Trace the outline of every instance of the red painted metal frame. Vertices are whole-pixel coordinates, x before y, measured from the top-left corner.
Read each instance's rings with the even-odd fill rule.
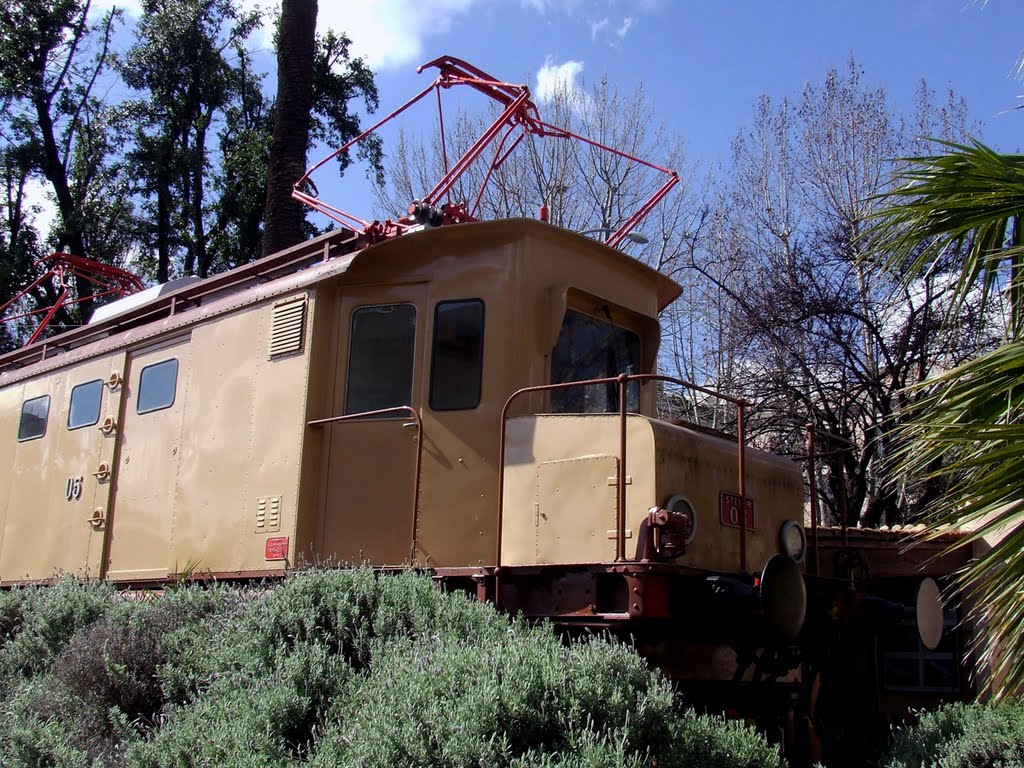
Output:
[[[31,345],[40,337],[61,307],[108,296],[123,297],[144,289],[144,284],[139,277],[125,270],[84,257],[65,253],[55,253],[35,261],[34,266],[47,266],[47,270],[37,279],[0,307],[0,315],[49,279],[54,281],[62,291],[53,305],[3,318],[2,322],[9,322],[41,314],[45,315],[24,346]],[[100,290],[87,297],[71,298],[71,278],[83,279]]]
[[[495,565],[501,568],[501,556],[506,429],[508,414],[512,402],[524,394],[555,391],[584,386],[615,384],[619,387],[619,456],[620,464],[617,480],[616,562],[625,561],[625,512],[627,451],[626,428],[626,385],[631,381],[659,381],[679,385],[729,402],[737,406],[738,480],[738,490],[740,498],[745,499],[745,430],[744,417],[746,401],[678,378],[657,374],[621,374],[613,377],[535,386],[519,389],[507,399],[502,409],[499,433],[497,532]],[[740,571],[746,573],[746,526],[739,526]]]
[[[415,423],[417,430],[417,447],[413,488],[413,509],[411,535],[410,564],[415,564],[416,536],[416,531],[418,523],[418,510],[420,494],[423,444],[423,428],[420,413],[410,406],[399,406],[395,407],[309,421],[306,426],[313,427],[323,427],[330,424],[348,421],[361,420],[373,417],[402,413],[410,415]]]
[[[818,575],[820,571],[818,552],[819,509],[816,476],[816,459],[848,452],[856,447],[854,442],[849,439],[822,429],[809,422],[806,426],[807,442],[807,466],[811,519],[811,537],[810,544],[814,551],[813,561],[814,574]],[[848,547],[847,510],[845,470],[839,484],[840,496],[840,510],[841,540],[843,548]],[[816,446],[816,436],[820,436],[843,443],[847,446],[834,451],[818,452]]]
[[[518,146],[527,133],[544,138],[572,139],[621,157],[666,175],[668,180],[620,226],[606,238],[606,244],[614,248],[642,221],[680,180],[676,172],[541,120],[527,86],[503,82],[455,57],[443,56],[420,66],[416,72],[421,73],[428,68],[437,68],[440,74],[432,84],[374,125],[311,167],[293,186],[293,197],[313,209],[346,226],[355,227],[361,234],[366,245],[401,234],[420,222],[408,216],[382,222],[365,220],[319,199],[317,189],[311,178],[312,174],[417,103],[432,91],[436,91],[442,152],[445,175],[421,200],[425,205],[438,208],[443,225],[475,220],[475,212],[492,174]],[[469,86],[502,105],[502,112],[467,151],[450,168],[448,164],[440,90],[460,86]],[[499,141],[471,209],[466,202],[441,204],[457,181],[495,140]],[[522,131],[506,149],[506,142],[516,130]]]

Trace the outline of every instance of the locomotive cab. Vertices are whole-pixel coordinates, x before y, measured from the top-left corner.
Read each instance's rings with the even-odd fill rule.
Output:
[[[0,480],[0,583],[49,578],[57,570],[137,584],[171,579],[187,565],[199,573],[239,578],[280,573],[304,561],[365,562],[378,567],[416,566],[493,578],[497,569],[651,561],[697,572],[735,572],[745,556],[748,577],[778,548],[779,525],[800,515],[799,472],[789,462],[747,449],[746,492],[733,462],[739,443],[655,419],[659,383],[648,378],[655,370],[659,340],[658,313],[680,293],[677,284],[615,249],[539,221],[507,220],[429,229],[357,249],[352,233],[339,231],[275,256],[110,312],[106,318],[0,358],[5,454],[13,470]],[[733,513],[718,514],[744,493],[753,505],[753,525],[741,530]],[[615,613],[596,598],[566,610]],[[653,507],[669,522],[687,519],[687,530],[654,523]]]

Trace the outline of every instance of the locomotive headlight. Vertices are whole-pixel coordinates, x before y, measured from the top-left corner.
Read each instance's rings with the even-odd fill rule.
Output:
[[[795,520],[786,520],[783,524],[780,530],[780,549],[793,560],[798,563],[802,562],[806,553],[806,535],[803,526]]]
[[[685,539],[685,543],[688,544],[692,542],[696,534],[698,521],[692,505],[687,498],[679,494],[669,497],[664,505],[664,509],[674,513],[680,514],[686,517],[689,523],[689,531]]]

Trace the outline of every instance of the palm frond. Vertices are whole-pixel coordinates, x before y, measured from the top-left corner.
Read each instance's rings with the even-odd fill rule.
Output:
[[[934,538],[954,529],[964,532],[958,546],[973,546],[975,556],[958,576],[957,591],[975,628],[974,661],[986,673],[982,684],[998,698],[1024,689],[1024,223],[1024,155],[999,154],[976,141],[969,145],[944,142],[948,154],[907,159],[899,172],[896,186],[879,200],[884,206],[869,234],[876,258],[896,276],[906,291],[921,277],[948,274],[953,293],[947,321],[954,322],[968,303],[982,312],[1005,292],[1009,306],[1007,336],[1004,345],[908,390],[912,405],[905,408],[895,435],[899,447],[894,453],[896,475],[913,492],[916,483],[938,483],[946,492],[926,510],[924,536]]]
[[[948,154],[902,159],[894,188],[877,199],[885,206],[868,234],[876,257],[908,287],[920,276],[942,270],[956,275],[951,311],[955,317],[968,300],[977,300],[979,309],[984,310],[994,293],[1005,287],[1021,293],[1021,275],[1011,275],[1007,268],[1024,259],[1024,248],[1014,223],[1024,208],[1024,155],[998,153],[976,141],[969,145],[938,141],[949,150]],[[1020,309],[1020,302],[1010,303]]]

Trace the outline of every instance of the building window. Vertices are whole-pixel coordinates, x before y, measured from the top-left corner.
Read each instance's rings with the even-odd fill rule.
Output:
[[[881,636],[881,649],[884,686],[886,691],[906,693],[954,693],[959,691],[959,651],[957,631],[958,621],[956,611],[948,608],[944,613],[944,623],[942,641],[934,650],[929,650],[922,644],[917,628],[915,608],[904,605],[903,618]]]
[[[18,437],[19,442],[41,438],[45,434],[50,400],[50,395],[44,395],[24,401],[22,408]]]
[[[100,379],[75,386],[72,390],[71,394],[68,418],[68,429],[72,430],[96,424],[99,419],[103,384]]]
[[[430,389],[430,407],[436,411],[471,409],[479,404],[481,396],[484,330],[484,302],[480,299],[440,302],[435,311]]]
[[[353,314],[351,324],[345,411],[348,415],[401,406],[411,405],[416,326],[416,307],[409,303],[358,308]]]
[[[639,373],[641,365],[641,346],[638,334],[610,322],[570,309],[566,313],[551,359],[551,384],[562,383]],[[613,384],[557,389],[551,392],[551,406],[554,413],[596,413],[619,412],[618,384]],[[639,411],[639,381],[627,384],[627,411],[634,412]]]
[[[137,413],[142,414],[168,408],[175,402],[176,381],[178,369],[178,359],[172,358],[143,368],[140,375],[137,405]]]

